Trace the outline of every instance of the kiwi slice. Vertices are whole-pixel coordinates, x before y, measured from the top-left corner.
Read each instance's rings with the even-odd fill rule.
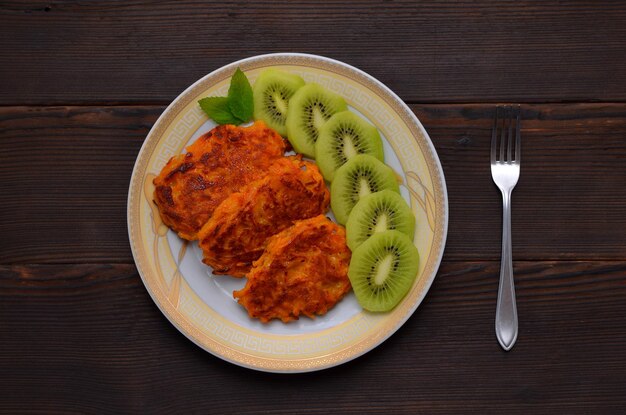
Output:
[[[336,170],[354,156],[360,154],[370,154],[383,162],[384,156],[382,142],[377,128],[356,114],[350,111],[344,111],[335,114],[320,128],[318,140],[315,145],[315,159],[325,180],[332,181]]]
[[[253,88],[254,110],[254,119],[264,121],[268,126],[276,131],[283,136],[287,135],[286,121],[288,112],[289,101],[298,89],[305,85],[304,80],[299,76],[275,69],[270,68],[261,72],[256,80]]]
[[[289,101],[289,109],[286,122],[288,138],[296,152],[301,153],[311,158],[315,158],[315,144],[318,138],[321,126],[336,113],[347,110],[347,105],[343,98],[319,85],[314,83],[306,85],[298,90]]]
[[[349,216],[346,224],[347,240],[348,247],[353,251],[366,240],[374,234],[390,230],[396,230],[406,235],[412,240],[415,227],[415,218],[409,206],[401,195],[390,190],[382,190],[382,191],[365,196],[354,206]]]
[[[391,311],[409,291],[417,275],[419,264],[419,254],[411,240],[403,233],[393,230],[388,230],[374,235],[361,244],[352,254],[348,275],[353,289],[359,304],[365,309],[371,311]]]
[[[334,178],[331,184],[331,207],[336,218],[339,223],[345,224],[352,209],[362,197],[387,189],[400,193],[395,174],[392,169],[379,160],[372,156],[364,154],[360,154],[353,157],[349,160],[335,172]]]

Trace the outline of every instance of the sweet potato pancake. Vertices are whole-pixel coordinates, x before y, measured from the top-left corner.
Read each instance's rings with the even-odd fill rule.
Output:
[[[271,164],[277,159],[283,156],[286,146],[281,136],[265,125],[261,120],[249,127],[239,127],[231,125],[221,125],[202,136],[194,143],[188,147],[186,153],[171,158],[158,176],[153,181],[155,186],[154,201],[157,205],[163,222],[177,233],[182,239],[193,240],[197,239],[197,233],[210,217],[219,204],[232,193],[237,191],[246,184],[264,176]]]
[[[347,273],[351,255],[346,243],[344,228],[332,222],[324,216],[320,216],[297,222],[291,227],[271,237],[263,254],[255,263],[249,274],[246,286],[242,290],[233,292],[234,297],[246,308],[250,316],[266,322],[276,318],[286,322],[297,319],[301,313],[313,319],[317,315],[323,315],[339,301],[351,288]]]
[[[268,238],[291,226],[294,221],[309,218],[325,213],[329,204],[329,194],[323,178],[316,165],[310,162],[303,161],[298,157],[285,157],[275,161],[270,167],[267,175],[263,178],[247,185],[238,192],[232,194],[219,205],[209,220],[198,233],[199,244],[203,251],[205,263],[213,267],[215,274],[227,274],[237,277],[242,277],[250,270],[253,261],[259,258],[265,248]]]

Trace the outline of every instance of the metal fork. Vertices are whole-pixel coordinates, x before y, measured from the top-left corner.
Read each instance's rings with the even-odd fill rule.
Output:
[[[518,323],[513,275],[511,233],[511,197],[512,191],[518,181],[520,173],[520,152],[521,148],[520,129],[520,109],[519,105],[514,109],[510,106],[496,108],[493,125],[491,147],[491,166],[492,178],[502,193],[503,201],[503,222],[500,278],[496,311],[495,328],[497,339],[504,350],[509,351],[513,346],[518,336]],[[513,131],[515,127],[515,141],[513,144]]]

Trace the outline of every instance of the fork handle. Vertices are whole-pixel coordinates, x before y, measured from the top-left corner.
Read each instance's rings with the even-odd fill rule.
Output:
[[[511,224],[511,190],[502,192],[503,200],[503,219],[502,250],[500,276],[496,313],[495,327],[497,339],[504,350],[509,351],[513,346],[517,338],[518,330],[518,324],[512,261]]]

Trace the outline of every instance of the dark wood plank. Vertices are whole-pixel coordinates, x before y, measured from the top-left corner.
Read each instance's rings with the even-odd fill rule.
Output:
[[[131,171],[141,142],[164,107],[5,107],[0,110],[0,189],[5,209],[0,214],[0,263],[132,262],[126,227],[126,200]],[[626,180],[626,104],[523,105],[523,161],[521,178],[513,196],[513,245],[515,259],[626,259]],[[412,107],[430,133],[441,159],[447,180],[450,203],[450,222],[446,256],[448,260],[498,259],[500,254],[501,198],[491,179],[488,160],[493,105],[423,105]]]
[[[276,375],[253,372],[221,361],[192,344],[164,318],[150,299],[132,265],[0,266],[0,391],[0,411],[8,413],[38,412],[111,413],[162,413],[181,412],[222,413],[321,414],[330,412],[352,414],[427,413],[431,414],[466,413],[615,413],[626,406],[626,324],[626,262],[515,262],[520,322],[520,338],[511,353],[501,351],[492,332],[499,264],[495,262],[454,262],[445,262],[426,299],[404,327],[378,348],[350,363],[321,372],[298,375]]]
[[[0,192],[3,196],[3,208],[0,214],[0,228],[6,237],[0,244],[4,252],[0,254],[2,262],[102,262],[131,261],[126,223],[126,198],[134,161],[144,138],[163,108],[129,107],[84,108],[76,107],[32,108],[12,107],[0,109],[0,139],[2,146],[0,153]]]
[[[508,100],[527,102],[550,101],[626,100],[626,3],[618,1],[497,1],[463,2],[429,1],[425,2],[364,0],[311,2],[282,0],[240,2],[236,1],[208,2],[199,0],[150,2],[117,0],[82,2],[60,0],[49,3],[37,1],[5,1],[0,4],[0,57],[0,104],[154,103],[167,103],[197,79],[227,63],[254,55],[279,51],[293,51],[318,54],[338,59],[363,69],[387,84],[404,99],[414,102],[472,102]]]
[[[619,104],[564,104],[560,105],[522,105],[522,154],[521,175],[512,197],[512,232],[514,257],[521,259],[594,259],[626,258],[626,169],[623,164],[626,157],[626,106]],[[446,253],[449,258],[498,258],[500,253],[501,196],[491,177],[489,156],[494,107],[485,105],[415,106],[411,107],[424,124],[435,144],[446,176],[450,203],[450,227]]]

